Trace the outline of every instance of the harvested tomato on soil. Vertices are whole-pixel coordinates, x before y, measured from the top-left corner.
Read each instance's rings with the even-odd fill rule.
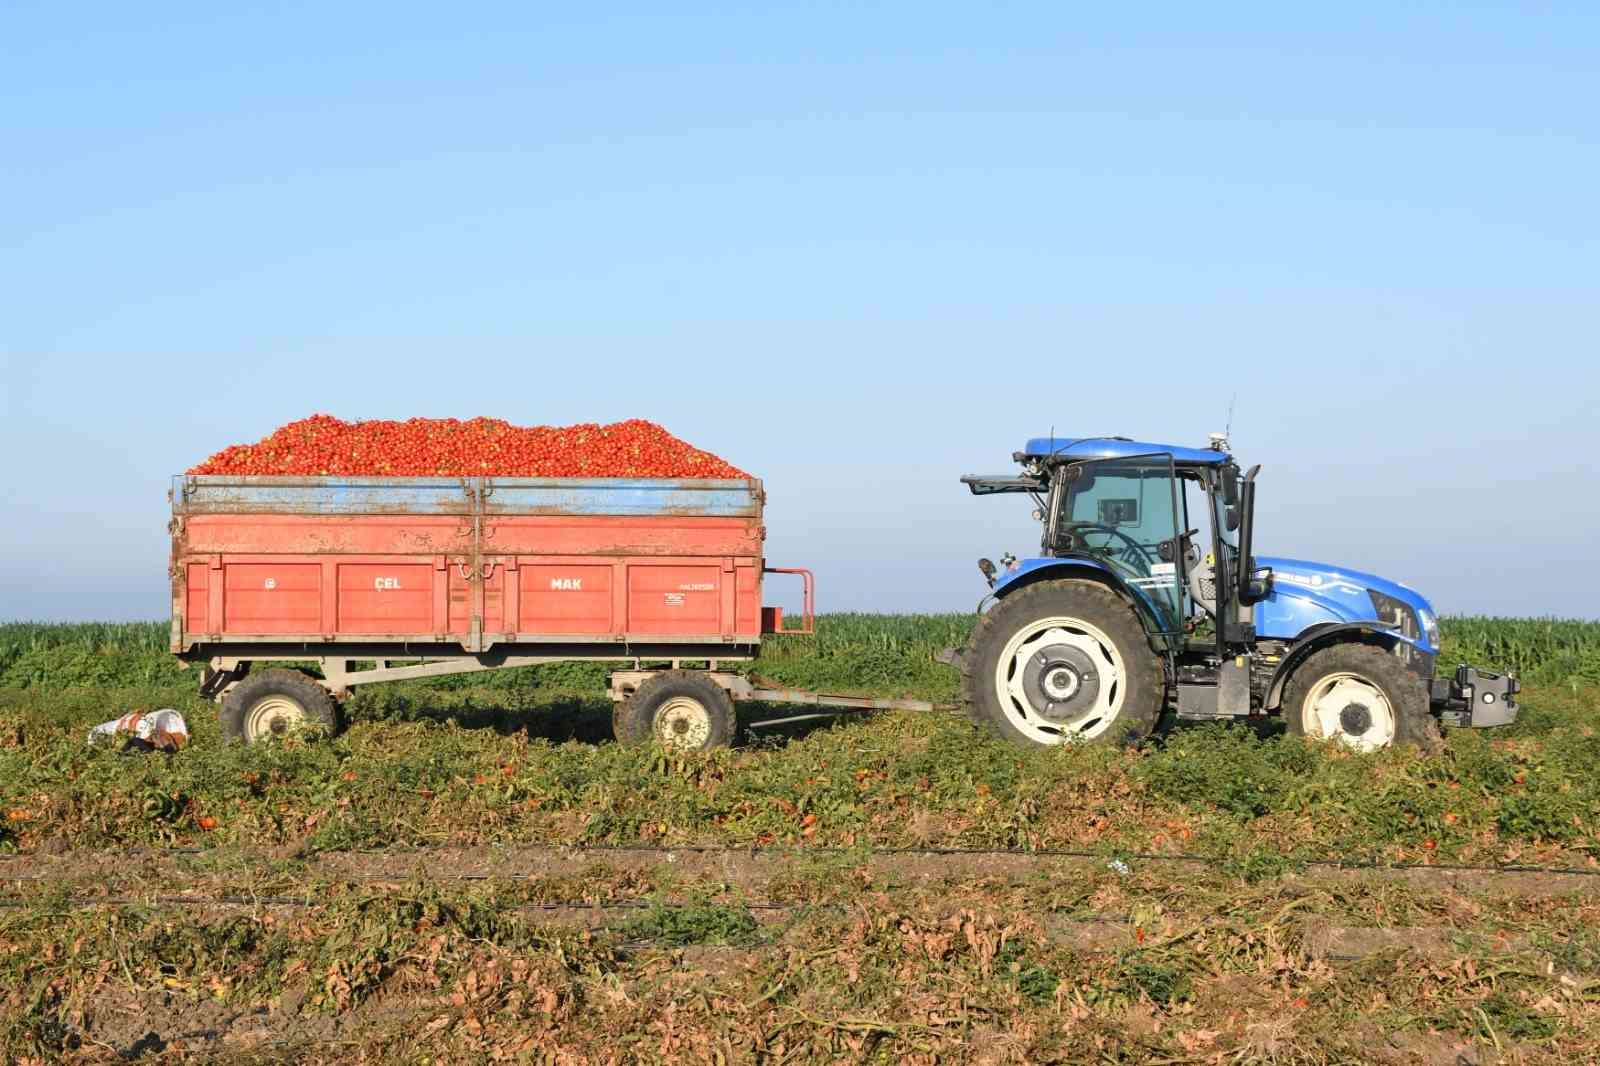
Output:
[[[610,424],[520,427],[492,418],[382,420],[347,422],[329,415],[319,414],[285,425],[257,443],[229,446],[189,470],[188,474],[295,476],[421,476],[589,477],[746,479],[749,475],[719,457],[688,444],[654,423],[636,419]]]

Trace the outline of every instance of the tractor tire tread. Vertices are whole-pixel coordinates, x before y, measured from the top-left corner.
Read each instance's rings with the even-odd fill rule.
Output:
[[[1039,744],[1010,726],[999,709],[985,709],[993,688],[983,680],[993,678],[995,664],[989,661],[1013,632],[1010,620],[1038,609],[1080,617],[1105,631],[1116,642],[1129,673],[1129,691],[1114,727],[1090,742],[1134,746],[1155,731],[1165,709],[1166,681],[1163,667],[1133,607],[1114,590],[1094,580],[1070,579],[1035,583],[1005,597],[979,618],[960,663],[962,679],[962,705],[968,719],[978,728],[1016,744],[1035,747]],[[1063,607],[1063,598],[1072,601]]]
[[[613,731],[615,739],[622,745],[649,745],[654,738],[654,713],[661,703],[675,695],[689,695],[707,708],[711,722],[711,736],[705,748],[732,746],[738,736],[737,719],[733,701],[726,690],[699,671],[674,669],[659,672],[639,685],[628,699],[613,705]]]
[[[1285,686],[1280,706],[1286,730],[1291,735],[1306,736],[1301,708],[1314,683],[1331,673],[1346,672],[1368,678],[1380,685],[1394,709],[1396,720],[1395,744],[1413,744],[1428,754],[1436,754],[1444,749],[1444,739],[1439,720],[1431,711],[1427,684],[1384,647],[1376,643],[1334,643],[1312,653],[1294,669]]]
[[[223,736],[226,742],[248,742],[245,732],[246,717],[250,708],[264,696],[281,694],[298,702],[310,720],[333,735],[339,731],[341,724],[338,704],[323,686],[303,671],[287,668],[273,668],[251,673],[225,693],[219,716]]]

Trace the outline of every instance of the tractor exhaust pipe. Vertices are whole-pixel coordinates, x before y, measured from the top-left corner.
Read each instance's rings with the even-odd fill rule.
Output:
[[[1250,468],[1244,478],[1240,502],[1242,513],[1240,532],[1239,557],[1237,581],[1238,600],[1241,605],[1252,605],[1261,598],[1254,582],[1253,531],[1256,496],[1255,480],[1260,470],[1259,464]]]

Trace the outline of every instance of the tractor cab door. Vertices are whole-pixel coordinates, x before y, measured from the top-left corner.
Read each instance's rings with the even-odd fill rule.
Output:
[[[1160,621],[1162,633],[1180,634],[1189,610],[1179,535],[1182,502],[1171,456],[1163,454],[1087,461],[1061,466],[1053,480],[1051,519],[1045,532],[1045,553],[1057,556],[1084,556],[1108,567],[1141,597]]]

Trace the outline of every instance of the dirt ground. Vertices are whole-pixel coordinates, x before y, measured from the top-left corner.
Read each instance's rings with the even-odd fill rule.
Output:
[[[10,949],[35,951],[60,969],[59,979],[5,1005],[24,1024],[15,1061],[570,1061],[824,1061],[1081,1061],[1079,1039],[1134,1047],[1132,1061],[1470,1063],[1569,1061],[1592,1027],[1592,955],[1569,950],[1600,915],[1600,878],[1580,873],[1311,867],[1253,885],[1201,861],[983,852],[863,852],[787,849],[514,847],[306,853],[295,849],[36,853],[0,858],[0,917]],[[458,937],[446,928],[475,907],[486,913]],[[1009,1030],[986,1033],[1000,1014],[1018,1019]]]

